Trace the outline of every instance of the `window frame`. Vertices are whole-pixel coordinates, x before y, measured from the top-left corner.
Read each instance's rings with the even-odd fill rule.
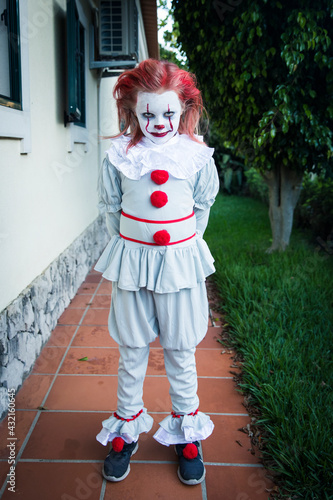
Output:
[[[4,12],[6,17],[5,23],[7,23],[8,41],[8,53],[9,71],[10,95],[0,94],[0,105],[22,110],[22,97],[21,74],[20,40],[20,25],[19,2],[18,0],[6,0],[6,8]]]
[[[17,59],[20,65],[20,81],[21,103],[20,107],[14,105],[14,101],[8,100],[6,103],[2,102],[0,106],[0,138],[20,139],[20,154],[26,154],[31,152],[31,130],[30,107],[30,89],[29,66],[29,46],[27,33],[28,27],[28,14],[27,1],[23,1],[15,0],[17,6],[19,3],[19,14],[17,26],[18,34],[18,41],[20,49]]]

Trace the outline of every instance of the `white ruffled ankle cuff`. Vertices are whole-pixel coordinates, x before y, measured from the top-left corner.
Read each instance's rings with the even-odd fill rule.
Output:
[[[144,408],[140,416],[133,420],[127,421],[117,419],[115,416],[112,416],[102,422],[103,428],[96,437],[97,441],[98,441],[105,446],[116,437],[121,437],[128,444],[138,440],[139,434],[149,432],[153,425],[153,418],[147,414],[147,410]]]
[[[178,418],[170,415],[160,422],[160,427],[154,435],[153,437],[160,443],[166,446],[178,444],[183,444],[206,439],[213,433],[214,425],[209,416],[199,411],[196,415],[185,415]]]
[[[138,441],[139,435],[131,436],[133,435],[127,434],[120,434],[116,432],[111,432],[107,430],[107,429],[103,427],[99,434],[96,437],[97,441],[98,441],[105,446],[109,443],[107,442],[112,442],[114,438],[119,437],[123,439],[127,444]]]

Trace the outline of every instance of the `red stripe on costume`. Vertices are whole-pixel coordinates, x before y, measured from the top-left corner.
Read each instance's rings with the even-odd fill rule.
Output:
[[[137,414],[132,416],[131,418],[126,418],[128,419],[119,416],[116,412],[114,412],[114,416],[119,420],[120,420],[128,422],[132,421],[139,417],[143,412],[143,409],[141,409]]]
[[[127,214],[126,213],[122,211],[121,213],[124,217],[141,222],[157,224],[164,224],[175,223],[183,221],[189,219],[195,215],[194,212],[194,211],[188,216],[178,219],[161,221],[155,220],[144,219]]]
[[[182,240],[177,241],[175,242],[171,242],[165,245],[159,245],[155,243],[151,243],[138,240],[127,237],[126,237],[120,233],[119,232],[120,237],[126,240],[142,244],[146,245],[155,246],[168,246],[182,243],[191,239],[196,235],[195,233],[191,236]]]
[[[177,414],[176,412],[172,411],[171,414],[173,418],[180,418],[184,416],[184,414]],[[196,416],[198,413],[198,409],[194,411],[186,415],[192,416]]]

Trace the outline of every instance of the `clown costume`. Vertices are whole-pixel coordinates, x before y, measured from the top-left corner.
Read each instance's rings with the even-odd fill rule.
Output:
[[[170,386],[171,414],[161,421],[154,438],[163,445],[174,445],[179,459],[178,477],[183,483],[191,485],[200,483],[206,475],[201,456],[200,441],[210,437],[214,426],[209,416],[199,411],[195,357],[196,347],[206,334],[208,325],[208,306],[205,278],[214,272],[213,259],[203,236],[209,217],[209,212],[219,188],[217,172],[212,158],[213,150],[205,145],[194,133],[202,110],[202,101],[193,76],[170,63],[148,59],[120,76],[114,90],[122,132],[112,140],[101,169],[98,187],[101,211],[105,213],[107,225],[111,239],[95,267],[112,285],[111,307],[109,317],[109,333],[119,346],[120,357],[118,374],[117,411],[104,422],[96,439],[103,444],[112,443],[111,450],[104,463],[103,476],[110,481],[122,481],[130,472],[130,457],[137,451],[139,435],[150,431],[154,422],[143,404],[143,387],[149,355],[149,344],[158,337],[163,348],[165,367]]]

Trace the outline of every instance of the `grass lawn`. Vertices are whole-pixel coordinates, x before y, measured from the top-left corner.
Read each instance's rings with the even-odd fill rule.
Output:
[[[258,422],[267,437],[264,455],[266,459],[274,459],[274,469],[287,496],[291,498],[325,500],[333,499],[333,330],[333,259],[322,251],[318,251],[308,242],[307,234],[294,230],[289,248],[283,253],[266,254],[265,250],[270,246],[271,234],[267,207],[259,201],[248,198],[219,195],[211,211],[210,222],[205,234],[205,238],[215,258],[216,272],[214,277],[218,290],[222,309],[229,327],[231,341],[244,360],[241,388],[251,396],[251,404],[260,409],[261,417]]]

